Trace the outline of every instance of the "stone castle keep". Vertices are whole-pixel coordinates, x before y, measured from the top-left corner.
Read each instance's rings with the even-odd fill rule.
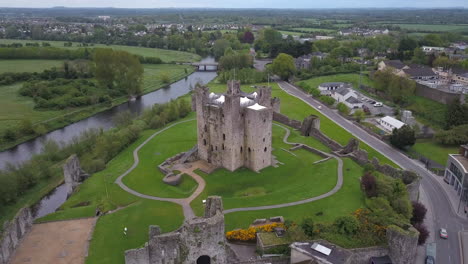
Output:
[[[257,88],[257,92],[249,94],[242,92],[238,81],[229,81],[226,93],[222,94],[210,93],[208,87],[200,86],[196,88],[193,101],[197,115],[198,143],[198,157],[215,166],[224,168],[233,171],[241,167],[246,167],[254,171],[258,171],[272,164],[271,147],[273,111],[279,109],[279,100],[271,98],[271,88],[263,86]]]

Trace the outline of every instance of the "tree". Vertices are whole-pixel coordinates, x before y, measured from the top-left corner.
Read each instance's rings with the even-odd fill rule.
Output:
[[[420,224],[415,224],[414,227],[419,233],[418,241],[418,245],[422,245],[425,244],[426,241],[429,236],[430,233],[429,232],[424,224],[422,224],[418,223]]]
[[[450,129],[453,127],[468,124],[468,105],[462,105],[458,100],[454,100],[451,104],[448,104],[447,113],[446,111],[445,120],[445,129]]]
[[[435,139],[438,143],[446,145],[456,145],[465,144],[468,140],[468,124],[452,127],[452,129],[445,131],[438,132],[435,136]]]
[[[313,238],[314,236],[314,223],[312,219],[310,218],[304,218],[301,224],[301,229],[303,230],[304,234],[310,238]]]
[[[416,139],[414,130],[408,125],[403,125],[401,128],[397,129],[398,128],[393,129],[392,135],[390,137],[390,143],[394,146],[400,149],[402,149],[408,146],[411,146],[415,144]]]
[[[219,58],[224,55],[225,51],[229,46],[230,48],[230,43],[228,40],[224,39],[220,39],[216,40],[213,46],[213,56],[214,54],[215,58]]]
[[[334,225],[337,229],[339,233],[348,235],[352,235],[356,233],[359,228],[359,222],[355,217],[351,216],[341,216],[343,217],[339,217],[334,221]]]
[[[19,128],[21,132],[22,133],[27,135],[35,133],[34,132],[33,126],[31,120],[27,119],[22,119],[20,123]]]
[[[361,184],[362,188],[366,194],[366,196],[370,198],[372,197],[376,197],[378,193],[377,190],[377,182],[375,176],[374,176],[369,172],[368,172],[364,174],[361,179]]]
[[[111,49],[96,49],[94,53],[94,58],[95,68],[94,72],[99,84],[112,90],[115,90],[121,93],[126,93],[129,95],[138,95],[142,93],[142,87],[141,87],[144,69],[137,57],[125,51],[114,51]]]
[[[418,47],[414,49],[414,54],[412,58],[412,63],[419,64],[427,64],[428,62],[428,60],[425,53],[423,52],[421,48]]]
[[[251,43],[253,43],[255,39],[253,33],[250,31],[246,31],[243,36],[242,38],[242,42],[245,43],[253,44]]]
[[[280,53],[275,59],[272,64],[272,70],[274,74],[278,75],[281,79],[286,80],[294,74],[295,70],[294,58],[293,57],[289,55],[284,53]]]
[[[445,56],[438,56],[433,62],[433,66],[437,67],[441,67],[446,70],[450,69],[451,68],[457,64],[457,62]]]
[[[342,102],[341,102],[337,104],[337,108],[339,112],[345,115],[348,115],[350,111],[350,109]]]
[[[427,210],[425,206],[422,203],[415,201],[413,202],[412,203],[413,210],[412,214],[412,218],[410,220],[413,225],[420,223],[423,223],[424,220],[426,215]]]
[[[355,111],[353,115],[357,122],[361,122],[361,120],[365,118],[365,112],[363,110],[359,109]]]

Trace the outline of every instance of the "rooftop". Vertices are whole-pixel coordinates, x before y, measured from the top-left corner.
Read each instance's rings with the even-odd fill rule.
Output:
[[[416,66],[412,66],[408,69],[403,69],[404,72],[412,77],[425,76],[434,76],[436,75],[434,71],[430,67]]]
[[[320,86],[323,87],[332,87],[341,86],[350,87],[350,84],[349,83],[339,82],[328,82],[324,83],[321,83]]]
[[[406,65],[402,62],[399,60],[388,60],[383,62],[388,66],[398,69],[401,69],[405,67]]]
[[[262,106],[257,103],[255,103],[255,104],[248,107],[247,108],[254,110],[262,110],[267,108],[263,106]]]
[[[457,154],[450,154],[451,157],[456,160],[462,165],[464,170],[465,170],[464,173],[468,173],[468,158],[464,157],[463,155]]]
[[[311,257],[313,259],[320,259],[335,264],[342,264],[347,263],[352,254],[351,252],[347,250],[323,240],[320,240],[315,243],[303,242],[305,243],[296,242],[291,244],[291,248]],[[331,250],[328,255],[315,250],[311,247],[315,244],[317,244],[323,247]],[[328,254],[328,249],[327,252]]]
[[[362,103],[362,102],[353,96],[350,96],[347,100],[346,98],[346,102],[348,102],[352,104],[355,104]]]
[[[402,126],[406,124],[402,122],[401,121],[389,116],[384,116],[386,117],[381,118],[381,120],[391,125],[392,126],[397,128],[398,129],[402,127]]]
[[[350,89],[343,87],[342,87],[338,89],[337,88],[336,92],[344,96],[345,95],[349,93],[350,91]]]

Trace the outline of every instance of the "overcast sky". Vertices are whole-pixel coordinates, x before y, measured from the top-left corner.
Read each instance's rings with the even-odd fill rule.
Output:
[[[201,7],[224,8],[348,8],[371,7],[418,7],[422,8],[429,7],[468,7],[468,0],[414,0],[410,1],[406,0],[331,0],[327,1],[321,0],[241,0],[167,0],[7,0],[0,0],[0,7],[52,7],[56,6],[77,7],[107,7],[130,8],[152,8],[175,7]]]

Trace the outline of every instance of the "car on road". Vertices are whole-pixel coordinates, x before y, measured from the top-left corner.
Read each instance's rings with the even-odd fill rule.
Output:
[[[376,102],[372,105],[374,105],[374,107],[381,107],[384,105],[380,102]]]
[[[375,104],[376,102],[372,100],[370,100],[369,103],[371,104]]]
[[[425,264],[435,264],[435,259],[431,256],[427,256],[425,260]]]
[[[448,234],[446,229],[444,228],[440,228],[439,233],[440,238],[447,239],[448,239]]]
[[[319,104],[317,108],[320,109],[322,108]]]

